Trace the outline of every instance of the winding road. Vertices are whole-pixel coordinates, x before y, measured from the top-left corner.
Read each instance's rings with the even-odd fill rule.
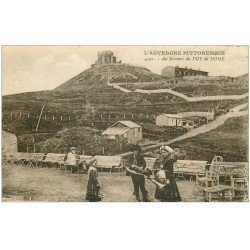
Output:
[[[236,117],[247,116],[248,114],[248,110],[241,110],[248,108],[248,103],[244,103],[233,108],[229,110],[229,112],[218,117],[211,122],[200,127],[194,129],[181,136],[175,138],[163,143],[161,142],[156,143],[153,145],[146,146],[142,148],[144,152],[145,151],[156,149],[160,146],[165,145],[169,145],[175,142],[183,140],[202,134],[206,133],[217,128],[222,125],[230,118]],[[170,89],[161,89],[149,90],[137,89],[133,91],[124,88],[118,85],[122,83],[113,84],[108,81],[107,85],[126,93],[129,93],[136,92],[134,93],[152,94],[166,93],[174,95],[185,100],[189,102],[209,101],[222,100],[239,100],[244,99],[248,97],[248,93],[240,95],[227,95],[207,96],[193,97],[189,97],[181,93],[174,91]],[[131,154],[131,152],[127,152],[119,155],[120,156],[127,156]]]
[[[240,95],[225,95],[207,96],[193,97],[189,97],[181,93],[174,91],[170,89],[161,89],[149,90],[137,89],[133,91],[126,89],[118,85],[122,83],[118,83],[114,84],[108,83],[107,82],[108,86],[109,86],[115,87],[114,88],[126,93],[133,93],[131,92],[146,94],[155,94],[166,93],[171,94],[178,97],[183,99],[189,102],[209,101],[222,100],[237,100],[246,99],[244,98],[248,97],[248,93],[247,93]]]
[[[220,116],[213,121],[200,127],[194,129],[181,136],[178,137],[170,140],[166,142],[160,142],[153,145],[148,146],[141,148],[144,150],[142,151],[147,151],[155,149],[163,145],[169,145],[175,142],[187,139],[196,136],[200,134],[203,134],[210,131],[215,129],[224,124],[228,119],[236,117],[246,116],[248,115],[248,111],[240,111],[248,107],[248,103],[244,103],[235,107],[225,114]],[[118,155],[121,156],[127,156],[131,154],[131,152],[127,152],[123,154]]]

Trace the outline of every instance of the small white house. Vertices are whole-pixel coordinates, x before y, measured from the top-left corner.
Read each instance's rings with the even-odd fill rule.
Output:
[[[156,125],[160,127],[169,126],[174,127],[172,126],[176,126],[178,127],[183,126],[183,119],[180,115],[174,114],[161,114],[156,117]]]
[[[106,136],[111,139],[123,139],[127,140],[127,142],[131,144],[135,144],[142,140],[142,128],[141,126],[130,121],[118,121],[102,133],[102,135]]]

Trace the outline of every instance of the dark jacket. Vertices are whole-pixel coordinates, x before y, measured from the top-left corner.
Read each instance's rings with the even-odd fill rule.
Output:
[[[138,154],[135,156],[133,155],[128,158],[127,162],[127,166],[130,167],[133,165],[133,164],[139,166],[137,167],[142,167],[142,169],[145,169],[146,167],[146,162],[143,156],[139,154]]]

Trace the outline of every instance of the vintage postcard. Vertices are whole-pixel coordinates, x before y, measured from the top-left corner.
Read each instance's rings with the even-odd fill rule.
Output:
[[[193,202],[215,201],[240,202],[248,201],[248,60],[248,46],[2,46],[2,202],[20,201],[31,202],[35,201],[54,202],[60,201],[83,202]]]

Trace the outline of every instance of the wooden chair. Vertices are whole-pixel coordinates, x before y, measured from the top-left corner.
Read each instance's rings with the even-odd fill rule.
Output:
[[[233,187],[232,187],[229,185],[215,185],[217,186],[206,187],[202,190],[203,192],[203,200],[211,202],[213,198],[217,198],[218,199],[222,198],[224,199],[226,198],[226,194],[228,195],[229,201],[232,201],[233,195]]]
[[[209,171],[213,172],[220,173],[221,166],[223,161],[223,158],[220,156],[215,156],[212,161],[210,167]]]
[[[232,170],[231,177],[231,185],[233,188],[235,197],[242,197],[243,194],[243,201],[248,201],[248,172],[249,174],[248,168],[248,164],[246,163],[244,167],[244,169],[236,168]]]
[[[226,194],[228,195],[229,201],[232,201],[233,195],[233,187],[230,185],[220,185],[220,178],[219,180],[223,159],[221,156],[215,156],[212,161],[209,169],[206,173],[205,177],[198,178],[198,182],[200,181],[203,185],[202,192],[203,190],[203,197],[204,201],[212,201],[212,199],[216,197],[218,199],[222,198],[224,199],[226,198]]]
[[[212,161],[209,169],[204,175],[205,176],[196,175],[196,185],[198,189],[201,189],[211,187],[218,185],[219,185],[219,177],[221,165],[223,161],[223,158],[220,156],[215,156]]]

